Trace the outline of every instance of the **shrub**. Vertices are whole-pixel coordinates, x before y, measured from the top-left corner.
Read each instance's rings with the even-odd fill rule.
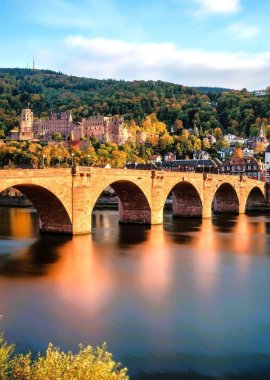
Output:
[[[106,343],[100,347],[94,348],[90,346],[79,346],[79,350],[77,354],[70,352],[65,353],[50,343],[44,356],[39,353],[36,359],[32,359],[31,353],[14,355],[14,346],[6,343],[1,336],[0,347],[0,380],[42,380],[46,379],[51,380],[128,380],[127,368],[120,368],[120,364],[115,362],[111,353],[107,352]]]

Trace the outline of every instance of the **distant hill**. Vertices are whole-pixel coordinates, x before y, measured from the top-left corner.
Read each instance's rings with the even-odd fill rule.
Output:
[[[193,88],[197,89],[201,94],[209,94],[207,93],[219,94],[223,92],[229,92],[233,91],[233,89],[218,87],[211,87],[197,86]]]
[[[228,130],[249,135],[251,128],[255,125],[256,117],[269,119],[270,108],[269,97],[262,99],[245,92],[215,87],[200,87],[194,88],[161,81],[130,81],[107,79],[102,80],[71,76],[49,70],[38,70],[14,68],[1,68],[0,73],[0,129],[8,130],[18,125],[20,110],[29,103],[36,117],[47,117],[51,111],[62,111],[71,110],[76,121],[94,115],[123,115],[127,121],[134,119],[138,124],[150,113],[155,113],[160,121],[164,121],[169,129],[173,126],[181,124],[186,128],[194,128],[194,124],[203,131],[220,127],[224,130]]]

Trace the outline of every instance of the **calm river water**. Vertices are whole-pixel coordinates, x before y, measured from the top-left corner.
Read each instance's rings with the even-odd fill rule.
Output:
[[[132,379],[204,379],[222,377],[233,379],[270,379],[270,216],[265,215],[217,216],[210,220],[173,220],[169,215],[165,215],[165,225],[148,228],[142,226],[118,225],[117,211],[95,211],[93,235],[70,237],[38,235],[37,215],[32,209],[0,208],[0,312],[3,316],[0,327],[8,341],[16,343],[17,351],[44,350],[50,341],[64,349],[76,350],[78,343],[98,345],[106,340],[110,352],[128,368]]]

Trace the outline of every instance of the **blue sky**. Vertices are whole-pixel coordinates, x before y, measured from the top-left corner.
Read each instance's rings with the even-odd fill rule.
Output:
[[[205,85],[237,88],[260,89],[270,85],[270,28],[268,20],[270,12],[270,0],[265,0],[95,0],[0,0],[0,36],[1,50],[0,67],[27,67],[32,65],[32,57],[35,57],[36,68],[50,69],[74,75],[98,78],[109,78],[130,80],[141,79],[163,80],[186,85]]]

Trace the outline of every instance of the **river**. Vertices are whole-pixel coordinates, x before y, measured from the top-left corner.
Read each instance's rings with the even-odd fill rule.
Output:
[[[173,219],[165,213],[164,226],[119,225],[117,211],[95,211],[93,218],[93,235],[69,237],[53,235],[39,235],[37,215],[33,208],[9,208],[1,207],[0,212],[0,313],[4,316],[0,322],[0,331],[4,331],[6,340],[14,342],[19,352],[44,350],[50,341],[64,349],[76,350],[79,343],[99,345],[106,341],[115,358],[129,368],[129,373],[133,379],[210,379],[223,377],[229,379],[270,379],[270,215],[214,216],[212,220]]]

